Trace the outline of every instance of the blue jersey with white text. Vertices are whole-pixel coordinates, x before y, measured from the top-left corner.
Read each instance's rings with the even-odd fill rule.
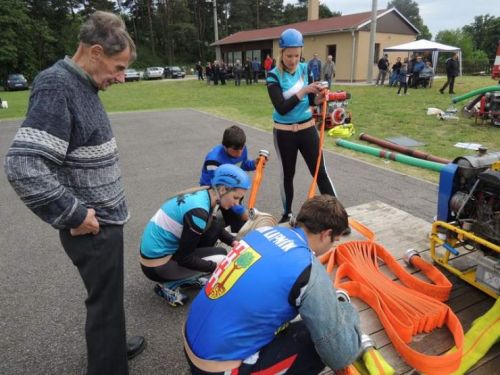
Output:
[[[186,324],[186,338],[190,348],[198,357],[209,360],[243,360],[255,353],[274,339],[276,332],[285,324],[297,316],[299,310],[289,301],[290,291],[304,270],[311,265],[314,256],[308,246],[305,234],[300,228],[264,227],[251,232],[241,240],[240,244],[234,247],[223,262],[216,269],[205,287],[193,301]]]

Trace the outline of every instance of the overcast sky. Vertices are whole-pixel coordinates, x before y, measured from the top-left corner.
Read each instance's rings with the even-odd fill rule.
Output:
[[[439,31],[444,30],[460,28],[473,22],[475,16],[488,14],[498,17],[500,16],[500,6],[497,0],[414,0],[419,6],[420,15],[432,34],[433,39]],[[343,15],[371,11],[372,1],[368,0],[320,0],[320,3],[326,5],[333,11],[339,11]],[[377,9],[386,9],[388,1],[387,0],[377,0]],[[285,0],[284,3],[297,3],[293,0]]]

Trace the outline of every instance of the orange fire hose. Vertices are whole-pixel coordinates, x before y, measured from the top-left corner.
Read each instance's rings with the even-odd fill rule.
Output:
[[[317,161],[314,175],[309,190],[308,194],[308,198],[314,197],[316,188],[316,184],[318,175],[323,153],[323,149],[325,129],[326,120],[327,106],[327,99],[329,90],[325,88],[321,91],[324,93],[324,98],[322,104],[322,113],[321,111],[322,120],[320,128],[320,139],[318,157]]]
[[[352,241],[340,244],[334,249],[320,257],[320,261],[327,266],[327,271],[331,273],[335,264],[339,265],[335,276],[335,287],[345,289],[351,296],[358,297],[370,306],[377,314],[395,348],[408,364],[419,371],[430,375],[447,374],[457,369],[460,364],[464,339],[462,326],[450,307],[441,302],[447,300],[451,289],[451,284],[438,269],[417,256],[410,257],[411,264],[421,270],[434,284],[430,284],[409,274],[384,247],[374,242],[373,232],[359,223],[350,220],[350,224],[366,236],[369,241]],[[432,356],[417,352],[408,345],[416,334],[429,332],[444,325],[447,326],[454,339],[458,351],[440,356]],[[397,284],[379,270],[379,260],[383,261],[403,285]]]

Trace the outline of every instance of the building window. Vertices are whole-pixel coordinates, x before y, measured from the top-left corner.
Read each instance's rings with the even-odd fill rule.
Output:
[[[336,52],[336,45],[328,45],[327,48],[327,56],[332,54],[333,60],[335,62],[337,61]]]
[[[380,59],[380,45],[379,43],[375,43],[374,61],[374,62],[372,63],[377,64],[379,59]]]

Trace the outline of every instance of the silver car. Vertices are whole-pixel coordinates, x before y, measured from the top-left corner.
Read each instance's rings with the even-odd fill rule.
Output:
[[[154,79],[162,79],[163,77],[164,72],[164,68],[160,67],[147,67],[145,71],[143,77],[145,79],[149,79],[147,80]]]
[[[126,82],[131,81],[139,81],[140,77],[140,73],[137,70],[133,69],[126,69],[124,73],[125,73],[125,80]]]

